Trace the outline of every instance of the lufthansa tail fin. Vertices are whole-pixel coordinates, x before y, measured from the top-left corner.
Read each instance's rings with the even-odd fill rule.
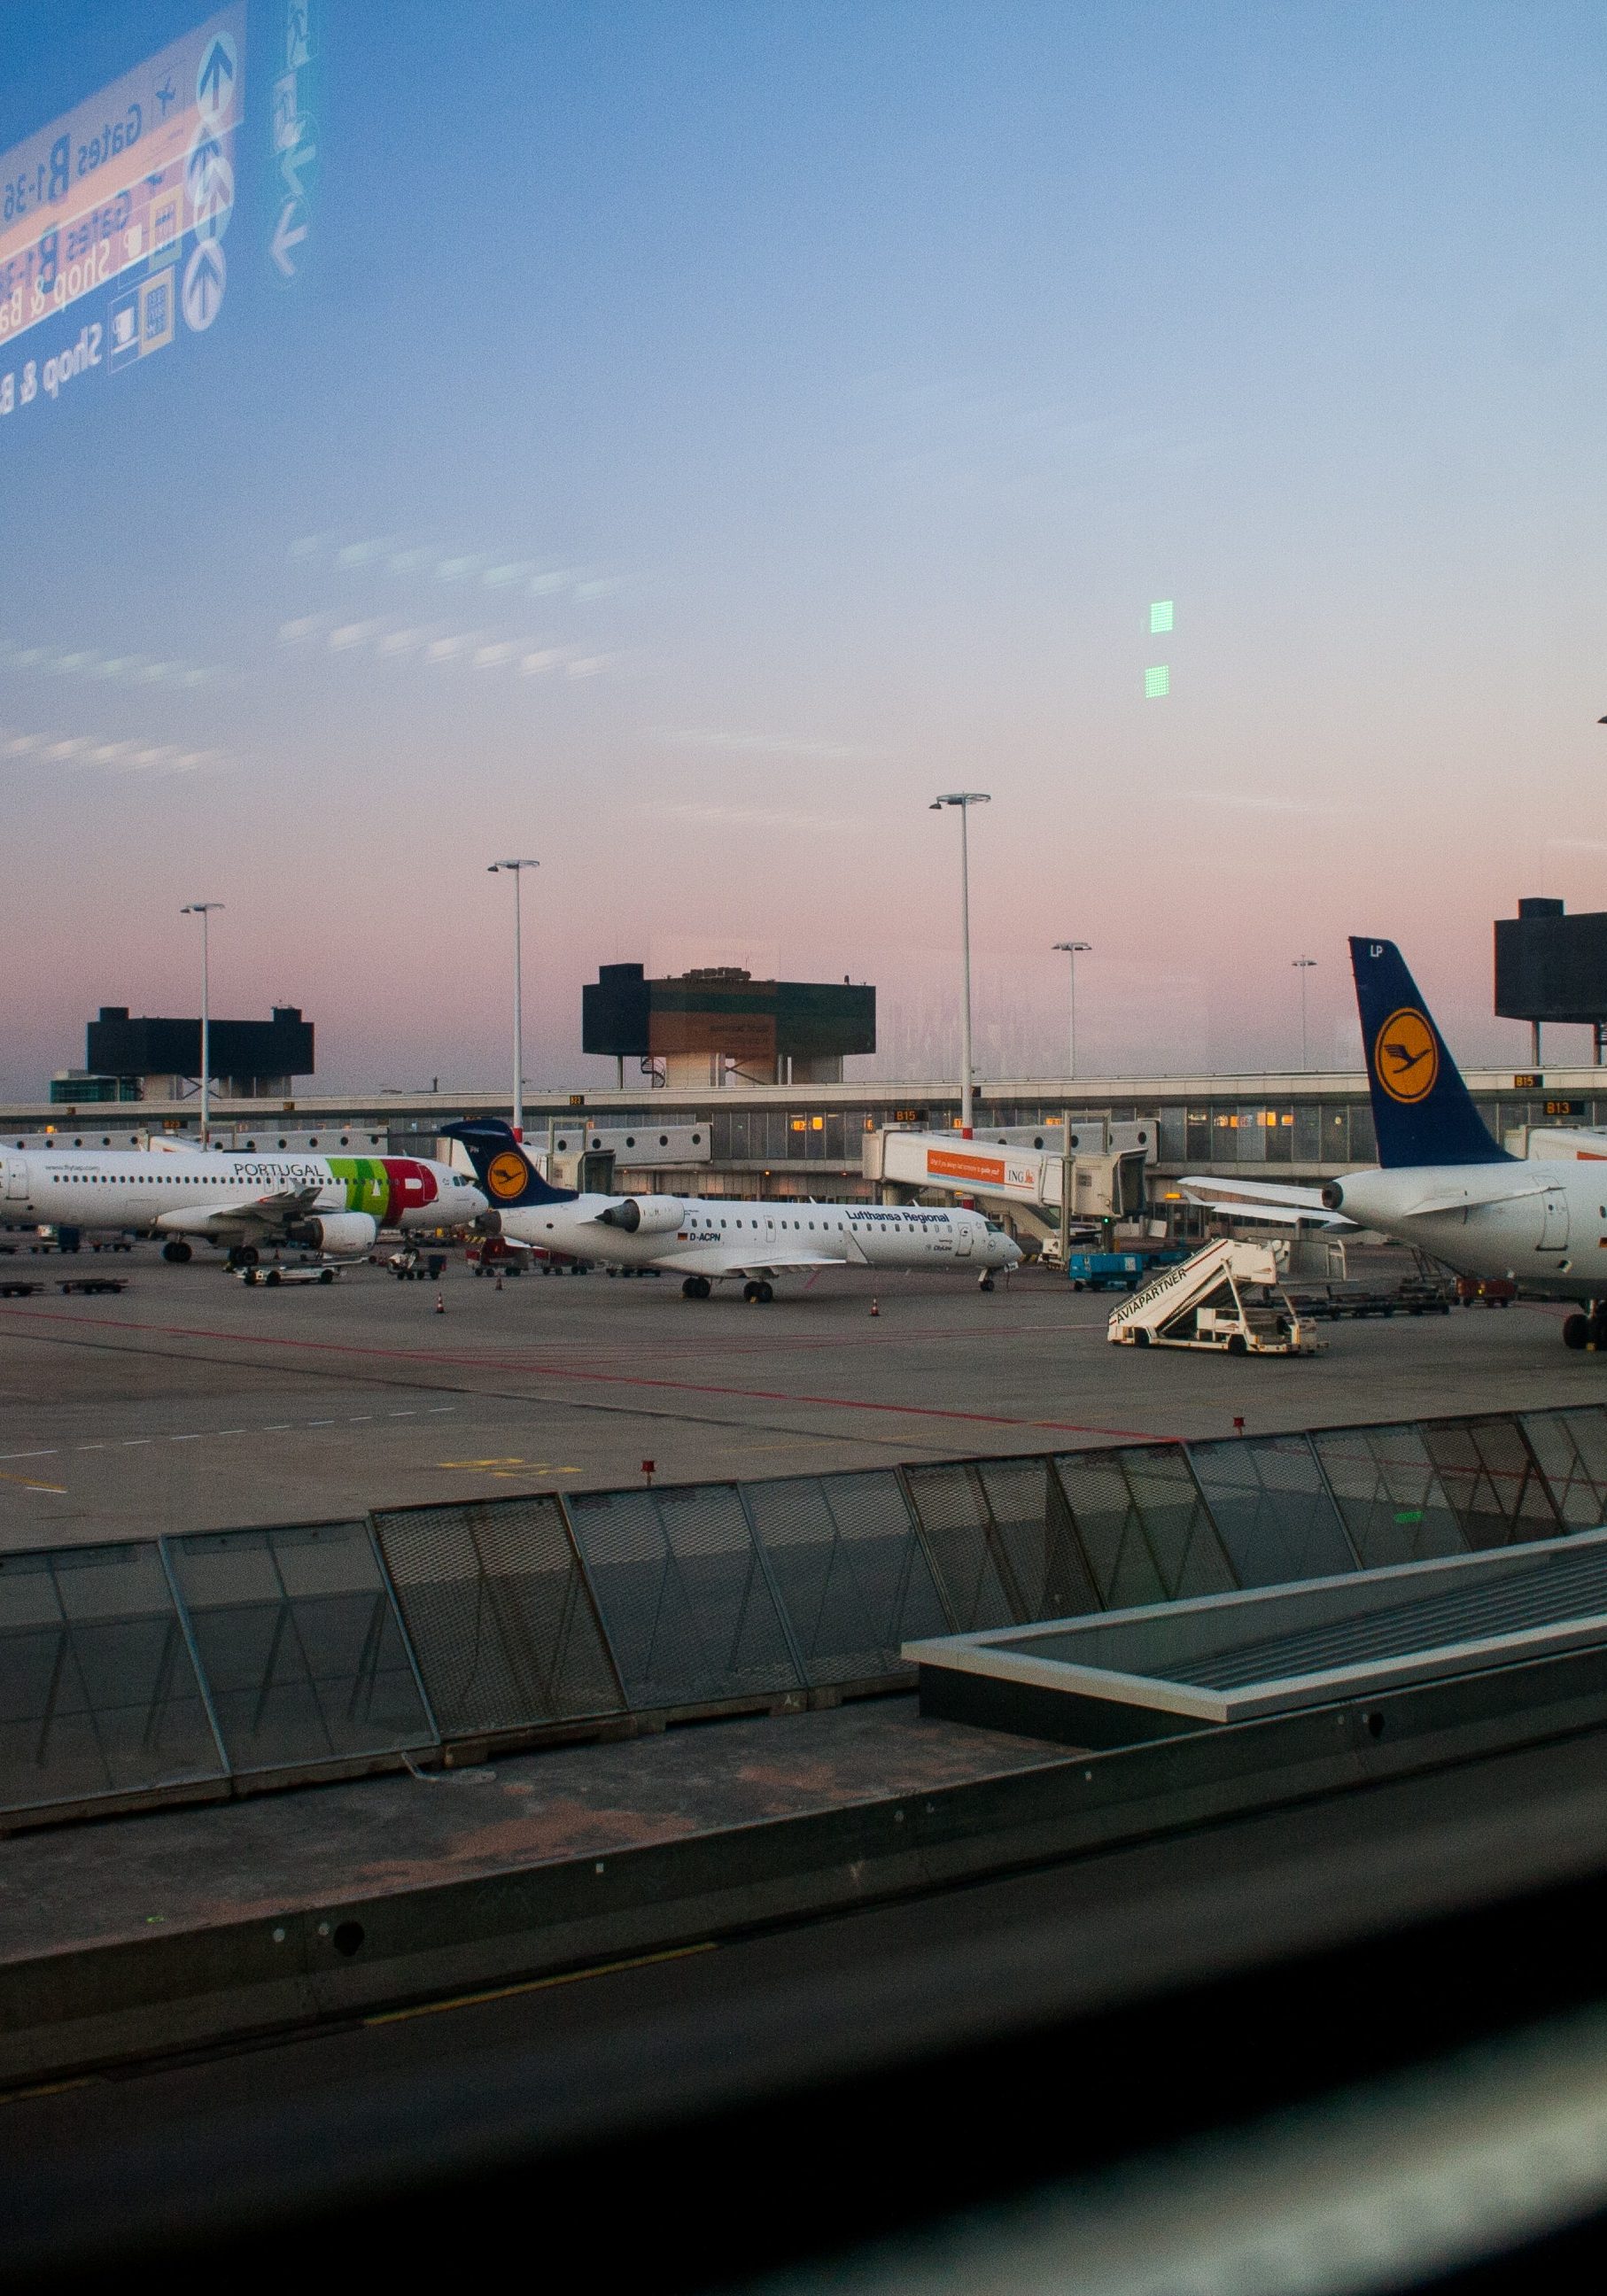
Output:
[[[1511,1160],[1486,1129],[1446,1045],[1397,947],[1392,942],[1352,936],[1349,944],[1380,1161],[1383,1168],[1486,1164]]]
[[[477,1177],[493,1209],[502,1210],[576,1201],[577,1191],[553,1187],[539,1176],[509,1126],[498,1119],[466,1119],[443,1127],[444,1136],[461,1142],[468,1152]]]

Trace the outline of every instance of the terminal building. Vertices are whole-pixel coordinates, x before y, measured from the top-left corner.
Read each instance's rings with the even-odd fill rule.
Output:
[[[199,1083],[201,1061],[200,1018],[132,1017],[127,1006],[107,1005],[87,1025],[85,1070],[60,1071],[51,1081],[50,1101],[58,1107],[114,1102],[168,1103],[179,1101]],[[283,1099],[292,1091],[294,1080],[315,1071],[314,1027],[296,1006],[275,1007],[268,1021],[211,1020],[209,1024],[209,1063],[218,1096],[234,1100]]]

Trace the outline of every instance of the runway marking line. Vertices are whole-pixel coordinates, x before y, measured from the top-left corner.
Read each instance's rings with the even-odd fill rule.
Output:
[[[66,1487],[51,1485],[45,1482],[13,1475],[0,1474],[0,1480],[36,1492],[61,1495],[65,1495]]]
[[[486,1372],[511,1372],[523,1376],[746,1400],[760,1400],[796,1407],[814,1406],[1092,1435],[1136,1441],[1173,1441],[1180,1439],[1166,1433],[998,1414],[815,1394],[791,1395],[782,1391],[579,1369],[566,1365],[532,1364],[500,1357],[461,1356],[225,1331],[204,1327],[147,1324],[127,1319],[66,1314],[0,1306],[0,1314],[51,1324],[87,1323],[98,1331],[118,1330],[242,1345],[414,1364],[434,1369],[447,1367]],[[389,1412],[390,1419],[422,1415],[417,1410]]]
[[[365,2028],[385,2026],[480,2004],[498,2001],[545,1989],[551,1989],[597,1978],[703,1955],[717,1949],[717,1939],[672,1948],[540,1979],[368,2016],[362,2021]]]

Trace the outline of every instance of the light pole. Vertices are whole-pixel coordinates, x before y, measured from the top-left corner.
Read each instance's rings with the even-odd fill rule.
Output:
[[[209,914],[225,907],[221,902],[212,901],[186,905],[181,908],[180,915],[200,915],[202,939],[200,1083],[201,1095],[201,1136],[203,1147],[209,1144]]]
[[[1300,1003],[1301,1063],[1302,1071],[1308,1070],[1308,976],[1309,970],[1314,969],[1318,961],[1305,955],[1292,961],[1292,967],[1300,972]]]
[[[961,883],[962,903],[963,1005],[961,1136],[969,1139],[973,1136],[973,1112],[972,1011],[968,873],[968,811],[971,807],[991,801],[988,793],[961,791],[942,795],[931,802],[930,810],[940,810],[947,807],[958,808],[961,816]]]
[[[523,869],[538,867],[539,862],[529,858],[509,858],[488,865],[488,873],[508,872],[513,874],[514,905],[513,1050],[512,1128],[517,1137],[523,1137],[522,966],[521,937],[521,879]]]
[[[1076,1076],[1076,1020],[1075,960],[1078,953],[1091,953],[1092,945],[1085,941],[1073,939],[1053,945],[1054,952],[1068,954],[1070,969],[1069,1062],[1067,1071],[1069,1079]]]

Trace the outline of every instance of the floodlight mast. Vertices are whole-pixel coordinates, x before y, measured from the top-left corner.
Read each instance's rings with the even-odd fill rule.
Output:
[[[210,1070],[209,1037],[209,914],[225,906],[217,900],[184,905],[180,910],[181,915],[197,914],[201,917],[202,943],[200,1082],[201,1098],[201,1137],[203,1147],[209,1145]]]
[[[973,1137],[972,1033],[968,871],[968,812],[972,807],[990,802],[989,793],[961,791],[940,795],[931,802],[930,809],[958,808],[961,824],[961,893],[963,985],[961,1106],[961,1134],[966,1140]]]
[[[1076,955],[1080,953],[1091,953],[1093,945],[1084,940],[1072,939],[1053,944],[1054,952],[1068,954],[1070,969],[1069,1050],[1068,1079],[1074,1078],[1076,1072]]]
[[[512,873],[513,881],[514,904],[513,1011],[512,1022],[513,1046],[513,1069],[512,1123],[515,1136],[522,1140],[524,1129],[523,1111],[522,964],[521,881],[523,870],[539,867],[537,860],[527,858],[504,858],[488,865],[488,873]]]
[[[1318,961],[1305,955],[1291,962],[1300,974],[1301,1064],[1302,1073],[1309,1069],[1308,1044],[1308,1003],[1307,986],[1308,972],[1316,967]]]

